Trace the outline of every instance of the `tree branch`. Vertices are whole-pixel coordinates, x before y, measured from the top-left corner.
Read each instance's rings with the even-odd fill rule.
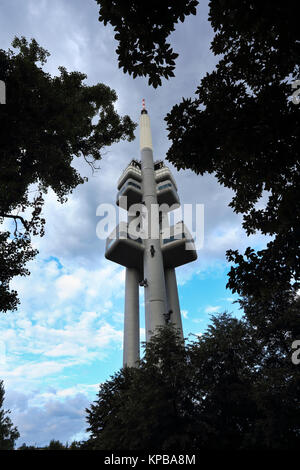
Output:
[[[0,217],[6,218],[10,218],[14,219],[15,223],[15,227],[14,234],[16,237],[17,233],[17,219],[21,221],[25,229],[28,230],[28,223],[23,217],[18,215],[6,214],[0,213]]]

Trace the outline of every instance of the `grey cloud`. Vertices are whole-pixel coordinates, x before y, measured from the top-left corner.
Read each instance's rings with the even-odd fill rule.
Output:
[[[28,445],[32,445],[43,446],[48,444],[51,439],[59,440],[64,443],[68,441],[70,443],[78,433],[85,433],[86,428],[85,409],[90,406],[91,401],[84,393],[79,393],[74,396],[68,397],[62,400],[52,398],[48,400],[40,406],[34,406],[30,405],[30,397],[19,392],[8,391],[4,406],[11,409],[11,418],[13,422],[17,427],[20,433],[20,437],[17,443],[17,448],[24,442]]]
[[[21,412],[27,409],[28,405],[29,396],[22,393],[21,392],[8,389],[5,394],[5,408],[21,411]]]

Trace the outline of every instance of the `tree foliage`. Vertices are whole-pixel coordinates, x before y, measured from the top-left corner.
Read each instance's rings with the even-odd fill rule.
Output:
[[[9,416],[11,410],[4,410],[3,405],[5,393],[4,388],[3,382],[1,379],[0,384],[0,450],[14,450],[15,441],[19,438],[20,435],[16,427],[14,427],[12,422]]]
[[[69,445],[68,443],[64,444],[58,440],[52,439],[51,439],[48,445],[43,447],[38,447],[31,445],[26,445],[26,443],[23,443],[18,449],[18,450],[25,451],[48,450],[55,450],[53,451],[62,450],[80,450],[84,449],[84,442],[74,441]]]
[[[99,20],[105,24],[110,23],[116,32],[115,39],[119,42],[116,51],[118,57],[119,67],[133,76],[149,76],[149,85],[156,87],[161,84],[161,77],[168,78],[174,76],[175,62],[178,54],[174,52],[167,40],[168,37],[175,28],[174,26],[179,20],[183,22],[188,15],[196,13],[197,0],[172,0],[144,2],[137,0],[131,0],[126,2],[119,0],[96,0],[100,6],[99,15]]]
[[[67,448],[67,444],[66,446],[58,440],[52,439],[47,447],[43,448],[46,450],[66,450]]]
[[[182,413],[186,396],[185,374],[187,370],[184,366],[186,359],[186,354],[179,338],[176,333],[168,330],[163,330],[160,336],[152,340],[146,347],[146,354],[138,369],[132,368],[125,368],[114,375],[112,379],[101,385],[97,401],[87,410],[89,426],[91,432],[90,447],[94,449],[134,449],[159,448],[166,450],[177,446],[181,449],[186,448],[189,429],[189,418],[188,413]],[[176,364],[176,368],[169,369],[171,364]]]
[[[29,274],[24,265],[37,254],[30,244],[31,234],[43,236],[45,221],[42,216],[43,197],[50,187],[55,192],[60,202],[64,202],[68,194],[85,180],[72,165],[72,159],[82,157],[93,167],[100,160],[104,148],[121,139],[133,140],[135,125],[128,116],[120,117],[113,107],[117,97],[116,93],[107,86],[101,83],[91,86],[85,84],[86,75],[80,72],[69,72],[63,67],[59,67],[60,75],[53,77],[43,69],[49,53],[33,39],[29,42],[23,37],[14,39],[12,45],[18,52],[0,50],[0,79],[6,83],[6,105],[1,105],[0,112],[1,143],[0,156],[0,222],[5,220],[12,223],[12,229],[3,231],[0,236],[0,311],[14,310],[18,304],[17,293],[9,289],[9,283],[14,276]]]
[[[184,346],[175,332],[169,327],[162,328],[146,345],[145,355],[138,368],[123,368],[108,381],[101,384],[97,399],[86,412],[91,436],[85,448],[129,450],[154,449],[164,451],[176,450],[223,449],[288,449],[297,448],[300,439],[299,418],[299,374],[288,353],[273,349],[272,341],[257,334],[257,330],[248,320],[232,318],[228,313],[213,317],[206,333]]]
[[[34,451],[38,449],[38,448],[32,445],[26,445],[26,443],[24,443],[16,450],[25,451]]]
[[[270,2],[223,0],[211,0],[209,18],[215,33],[211,48],[215,55],[222,55],[215,70],[204,77],[197,90],[195,99],[184,99],[179,105],[175,105],[166,118],[169,134],[172,144],[168,152],[168,159],[178,168],[189,168],[198,174],[210,173],[215,175],[221,184],[233,190],[235,194],[230,204],[234,211],[243,214],[243,226],[248,235],[259,232],[273,237],[265,249],[255,252],[249,247],[243,256],[237,251],[229,250],[227,254],[229,260],[237,264],[230,270],[228,287],[242,295],[251,295],[263,300],[266,295],[274,294],[280,289],[287,290],[289,283],[299,282],[300,270],[300,188],[299,141],[300,109],[291,99],[292,92],[291,82],[299,77],[300,34],[296,12],[296,1]]]

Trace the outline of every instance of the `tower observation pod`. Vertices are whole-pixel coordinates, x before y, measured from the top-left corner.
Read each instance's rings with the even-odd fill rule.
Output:
[[[108,237],[106,242],[105,257],[121,265],[126,268],[125,287],[124,334],[123,351],[123,366],[135,367],[140,357],[139,292],[139,286],[144,287],[146,343],[151,337],[157,328],[172,322],[183,339],[182,324],[175,268],[197,259],[197,255],[192,237],[182,221],[170,227],[167,213],[180,206],[176,183],[169,168],[161,161],[154,161],[150,123],[144,100],[140,118],[140,160],[133,159],[125,169],[118,182],[118,190],[116,204],[128,211],[128,222],[121,222]]]

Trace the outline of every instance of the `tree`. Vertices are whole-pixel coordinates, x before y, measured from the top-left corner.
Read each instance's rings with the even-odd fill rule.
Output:
[[[295,105],[291,99],[292,91],[291,82],[300,76],[298,62],[300,34],[296,14],[296,2],[268,2],[226,0],[222,1],[212,0],[210,4],[210,20],[216,34],[211,46],[214,53],[222,56],[215,70],[204,77],[196,92],[197,96],[194,100],[185,99],[165,117],[172,144],[168,152],[168,159],[178,168],[190,168],[198,174],[213,173],[220,183],[234,191],[235,195],[230,204],[235,212],[244,214],[243,225],[248,235],[259,232],[273,237],[266,249],[256,252],[249,247],[243,256],[237,251],[228,250],[227,254],[228,260],[235,263],[229,274],[228,287],[242,295],[250,295],[262,301],[275,295],[279,289],[286,290],[289,285],[299,281],[300,235],[300,208],[299,204],[300,170],[298,153],[299,141],[300,107]],[[264,206],[261,198],[264,194],[267,202]]]
[[[27,446],[26,443],[24,443],[16,450],[27,451],[34,451],[38,449],[37,447],[31,445]]]
[[[190,359],[193,371],[194,395],[193,399],[198,403],[197,423],[195,423],[195,438],[196,448],[213,449],[236,449],[251,448],[253,444],[248,442],[248,436],[252,435],[254,441],[253,429],[258,415],[257,406],[254,394],[254,386],[257,375],[257,367],[261,360],[261,349],[259,344],[253,336],[251,327],[246,321],[232,318],[229,314],[225,313],[218,316],[213,316],[211,323],[204,334],[188,346]]]
[[[79,450],[83,449],[84,442],[82,441],[74,441],[69,445],[68,450]]]
[[[66,450],[68,448],[67,445],[63,445],[59,440],[52,439],[47,447],[43,448],[46,450]]]
[[[9,416],[11,410],[4,410],[3,405],[5,393],[3,382],[1,379],[0,384],[0,450],[14,450],[15,441],[19,438],[20,435],[16,427],[14,427],[12,422]]]
[[[188,384],[186,374],[189,368],[185,367],[186,359],[186,353],[179,337],[176,332],[167,328],[161,330],[160,335],[152,339],[146,346],[145,356],[138,368],[127,368],[122,369],[106,382],[101,384],[97,399],[87,411],[87,418],[91,435],[89,446],[93,449],[117,449],[121,450],[150,449],[157,449],[166,450],[174,448],[186,449],[189,444],[189,436],[191,420],[191,412],[187,396]]]
[[[30,445],[26,445],[24,442],[18,449],[19,450],[26,450],[30,451],[41,450],[79,450],[84,449],[84,442],[74,441],[73,441],[69,446],[67,442],[65,445],[63,444],[58,440],[53,439],[49,442],[48,446],[42,447],[38,447]]]
[[[94,170],[101,157],[104,148],[121,139],[133,140],[135,125],[128,116],[120,117],[114,109],[114,103],[117,99],[116,93],[107,86],[101,83],[88,87],[83,81],[88,77],[80,72],[69,72],[63,67],[59,67],[60,75],[53,77],[42,69],[49,55],[33,38],[30,43],[23,37],[14,39],[12,46],[19,52],[0,50],[0,79],[6,83],[6,105],[1,105],[0,110],[1,143],[0,158],[0,222],[11,221],[12,229],[4,230],[0,235],[0,311],[15,310],[18,303],[17,293],[9,288],[9,283],[14,276],[29,274],[24,265],[38,253],[32,247],[30,241],[31,234],[43,236],[45,221],[42,216],[44,197],[50,187],[55,192],[59,201],[63,203],[74,188],[86,181],[72,166],[72,159],[83,157]]]
[[[265,295],[263,299],[256,300],[255,296],[244,296],[239,300],[249,323],[252,327],[252,335],[260,345],[262,353],[254,389],[255,401],[257,405],[259,416],[256,421],[254,431],[255,441],[268,448],[279,448],[284,449],[295,448],[299,445],[300,431],[299,425],[300,419],[300,370],[298,365],[292,363],[292,347],[293,341],[300,338],[300,297],[296,294],[295,288],[288,285],[286,289],[279,287],[278,291],[268,298]],[[254,442],[254,436],[250,437]]]
[[[175,60],[178,56],[166,41],[171,32],[175,30],[174,26],[179,20],[183,22],[186,16],[196,13],[197,0],[172,0],[144,2],[137,0],[132,0],[125,2],[121,0],[96,0],[100,6],[99,19],[106,26],[108,22],[114,27],[115,39],[119,42],[116,51],[118,57],[119,67],[133,76],[149,76],[149,85],[156,87],[162,84],[161,77],[168,78],[174,76]]]
[[[238,319],[226,313],[212,317],[206,332],[184,346],[175,332],[168,326],[160,330],[145,347],[145,354],[138,368],[123,368],[106,382],[101,384],[97,399],[86,412],[91,437],[85,444],[86,449],[102,449],[127,450],[158,449],[162,451],[212,449],[226,450],[235,449],[296,449],[299,445],[300,436],[299,429],[299,374],[290,359],[290,353],[280,351],[262,337],[246,318]]]

